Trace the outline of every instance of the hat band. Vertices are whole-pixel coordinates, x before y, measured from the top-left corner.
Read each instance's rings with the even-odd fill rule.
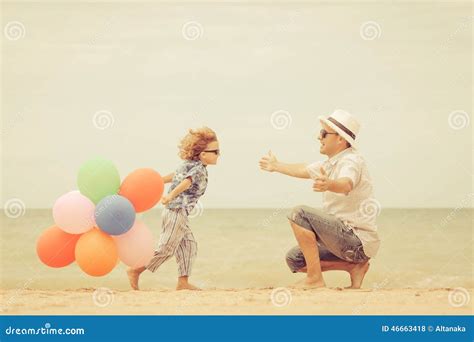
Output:
[[[354,133],[347,128],[336,120],[331,117],[328,117],[327,120],[331,122],[336,125],[336,126],[342,130],[347,134],[353,139],[355,140],[356,137]]]

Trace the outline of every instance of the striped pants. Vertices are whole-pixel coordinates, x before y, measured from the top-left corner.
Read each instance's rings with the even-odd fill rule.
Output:
[[[155,251],[153,257],[146,268],[153,272],[157,270],[161,264],[162,264],[174,255],[178,264],[178,270],[179,276],[189,276],[197,253],[197,244],[191,230],[188,225],[188,217],[185,209],[176,209],[174,210],[164,209],[162,220],[162,230],[160,235],[158,247]]]

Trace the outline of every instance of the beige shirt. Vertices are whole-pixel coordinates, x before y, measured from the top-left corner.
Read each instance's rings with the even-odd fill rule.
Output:
[[[366,163],[362,156],[352,148],[348,148],[325,161],[318,161],[307,166],[307,169],[313,180],[320,175],[320,167],[322,166],[330,179],[334,180],[345,177],[350,178],[353,184],[353,188],[350,193],[344,194],[327,191],[322,193],[323,207],[324,211],[337,217],[343,221],[348,227],[352,229],[362,242],[365,254],[369,257],[374,257],[379,249],[380,241],[377,232],[376,218],[380,211],[380,203],[374,198],[372,182],[368,170]]]

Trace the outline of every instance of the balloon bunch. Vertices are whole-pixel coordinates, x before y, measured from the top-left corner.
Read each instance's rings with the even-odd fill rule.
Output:
[[[55,224],[43,232],[37,242],[37,253],[41,261],[48,266],[56,268],[67,266],[75,261],[86,274],[93,276],[102,276],[108,274],[121,261],[127,265],[135,268],[147,265],[154,253],[152,232],[143,223],[136,218],[136,213],[145,212],[160,201],[164,188],[164,183],[160,174],[152,169],[146,168],[137,169],[126,177],[121,184],[119,174],[112,162],[100,158],[86,161],[79,170],[77,181],[79,191],[69,192],[57,199],[53,207],[53,216]]]

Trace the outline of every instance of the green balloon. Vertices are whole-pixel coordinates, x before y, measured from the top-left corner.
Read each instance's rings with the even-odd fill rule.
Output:
[[[96,204],[102,199],[107,196],[112,195],[117,193],[120,187],[120,176],[118,171],[112,162],[101,158],[97,158],[85,162],[80,168],[77,180],[79,191],[91,200]]]

